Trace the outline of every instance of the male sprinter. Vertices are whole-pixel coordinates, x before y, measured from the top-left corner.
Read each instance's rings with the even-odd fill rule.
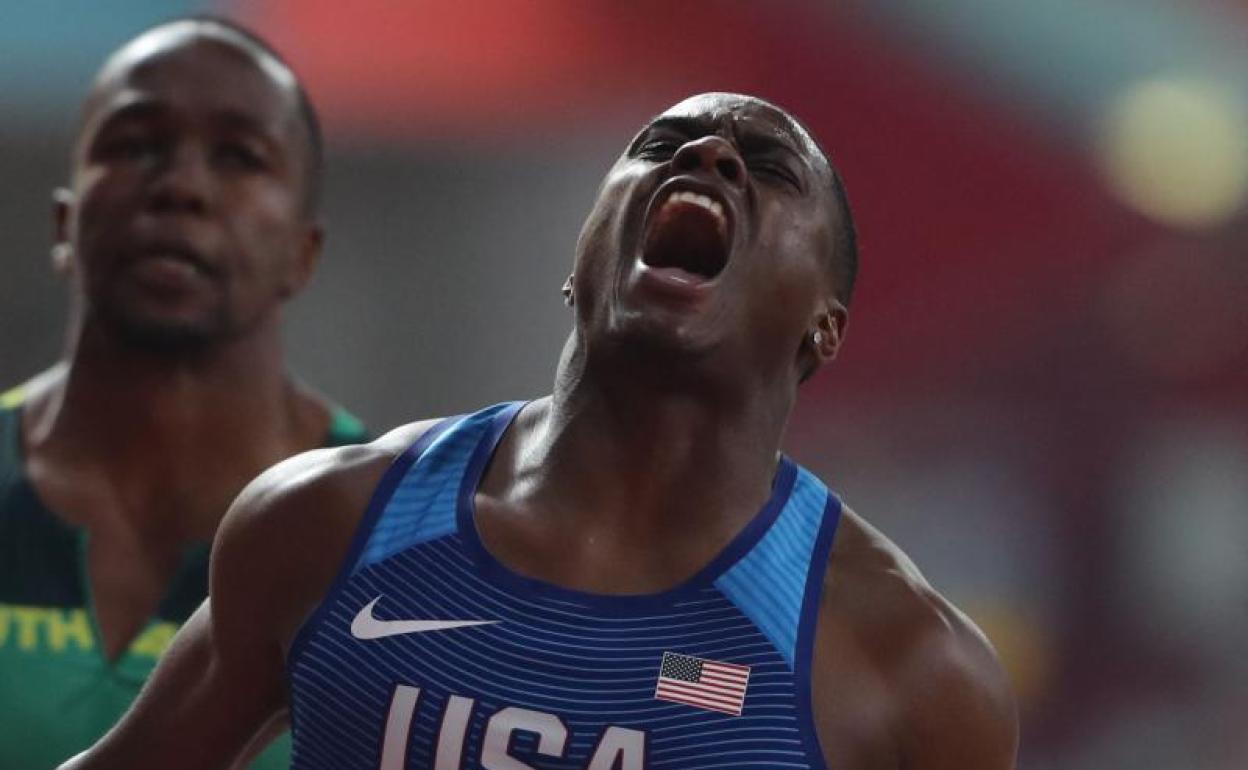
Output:
[[[221,527],[214,556],[211,606],[194,615],[127,718],[69,768],[226,768],[262,724],[289,709],[296,768],[650,770],[821,768],[836,770],[1007,770],[1014,765],[1016,726],[1012,696],[989,644],[968,620],[933,591],[901,552],[778,448],[801,381],[835,357],[844,335],[856,261],[850,216],[837,175],[811,136],[787,113],[751,97],[710,93],[681,102],[645,127],[610,171],[580,237],[569,293],[576,316],[549,398],[401,428],[368,447],[320,451],[285,462],[248,486]]]
[[[56,191],[54,263],[72,284],[72,311],[65,360],[4,396],[0,417],[0,769],[50,768],[92,744],[124,713],[180,623],[202,602],[208,590],[208,546],[226,509],[242,487],[267,466],[303,450],[364,440],[358,421],[299,384],[286,370],[280,333],[282,305],[303,287],[317,262],[322,237],[315,210],[321,159],[315,115],[293,73],[264,42],[226,22],[199,19],[164,23],[127,42],[102,67],[85,103],[68,188]],[[262,766],[288,766],[286,746]]]

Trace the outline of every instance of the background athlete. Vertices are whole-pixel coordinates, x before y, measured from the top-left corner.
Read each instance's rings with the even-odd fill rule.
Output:
[[[0,645],[0,768],[48,768],[90,745],[125,711],[175,631],[207,595],[208,546],[230,501],[260,470],[298,451],[364,439],[360,423],[295,381],[285,367],[280,331],[282,306],[306,284],[320,256],[322,233],[315,214],[322,153],[315,115],[293,73],[266,44],[242,30],[217,20],[181,20],[157,26],[126,43],[102,66],[85,101],[68,186],[56,191],[54,265],[71,282],[72,306],[64,360],[3,397],[0,413],[0,610],[16,621]],[[280,748],[265,766],[285,766]]]
[[[567,291],[577,316],[548,398],[402,428],[367,447],[317,452],[283,463],[245,490],[221,529],[212,574],[213,604],[192,619],[127,719],[71,767],[224,767],[266,721],[289,710],[294,726],[295,768],[575,768],[587,770],[794,767],[1006,770],[1013,767],[1017,732],[1012,696],[989,644],[966,618],[931,589],[903,553],[778,450],[801,381],[835,357],[843,340],[856,267],[853,225],[838,177],[812,137],[785,112],[751,97],[710,93],[678,104],[646,126],[611,170],[583,229]]]

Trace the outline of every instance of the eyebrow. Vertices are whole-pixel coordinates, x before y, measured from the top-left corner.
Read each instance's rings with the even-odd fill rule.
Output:
[[[811,154],[807,144],[794,130],[789,120],[763,123],[753,118],[746,118],[735,122],[737,137],[743,146],[756,150],[786,150],[808,163],[807,156]]]
[[[120,106],[104,114],[98,125],[96,133],[101,133],[120,123],[133,120],[138,120],[160,116],[169,110],[166,106],[155,100],[148,98],[137,98],[126,101]]]
[[[124,103],[104,116],[95,132],[95,136],[101,136],[118,125],[133,121],[158,118],[171,114],[172,108],[159,100],[147,97],[138,97]],[[270,125],[245,112],[236,109],[224,108],[209,116],[210,123],[216,127],[231,131],[238,131],[254,135],[269,145],[279,145],[283,142]]]
[[[809,164],[805,157],[808,153],[805,149],[807,145],[795,132],[787,120],[770,123],[764,126],[755,117],[733,120],[734,136],[745,148],[757,151],[788,151]],[[629,147],[629,154],[634,154],[643,138],[653,130],[673,130],[685,136],[705,135],[714,133],[717,127],[716,121],[694,116],[672,116],[664,115],[654,119],[642,129]]]
[[[713,132],[714,127],[711,121],[701,118],[682,116],[664,116],[655,117],[641,129],[630,144],[627,151],[629,155],[635,154],[644,138],[654,130],[672,130],[687,137]]]
[[[690,135],[697,133],[707,133],[713,130],[715,126],[714,122],[703,117],[683,116],[660,116],[651,121],[647,129],[659,129],[670,128],[685,134]]]
[[[238,131],[254,135],[271,145],[278,145],[284,143],[275,127],[264,121],[258,119],[252,115],[241,111],[230,109],[223,109],[210,116],[210,124],[234,131]]]

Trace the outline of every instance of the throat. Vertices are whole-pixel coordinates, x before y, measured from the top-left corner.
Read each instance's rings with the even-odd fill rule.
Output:
[[[714,431],[709,434],[659,428],[624,414],[583,414],[562,423],[548,400],[523,415],[501,441],[476,494],[476,525],[485,549],[513,571],[565,587],[597,593],[653,593],[673,588],[701,571],[758,516],[772,497],[778,465],[776,452],[758,449],[766,441],[748,441]]]

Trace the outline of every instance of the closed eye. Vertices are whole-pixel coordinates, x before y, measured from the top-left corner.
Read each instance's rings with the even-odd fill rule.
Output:
[[[118,134],[100,143],[98,152],[101,157],[120,160],[137,160],[158,153],[161,148],[158,139],[150,134],[134,132],[128,132]]]
[[[267,168],[267,161],[262,154],[244,143],[234,142],[227,142],[218,146],[214,153],[217,160],[228,167],[251,171],[259,171]]]
[[[635,153],[636,157],[647,160],[660,161],[670,160],[682,144],[674,139],[656,139],[647,141],[640,145]]]
[[[748,160],[747,167],[751,174],[764,179],[787,184],[801,192],[801,184],[795,173],[787,166],[780,162],[764,160]]]

